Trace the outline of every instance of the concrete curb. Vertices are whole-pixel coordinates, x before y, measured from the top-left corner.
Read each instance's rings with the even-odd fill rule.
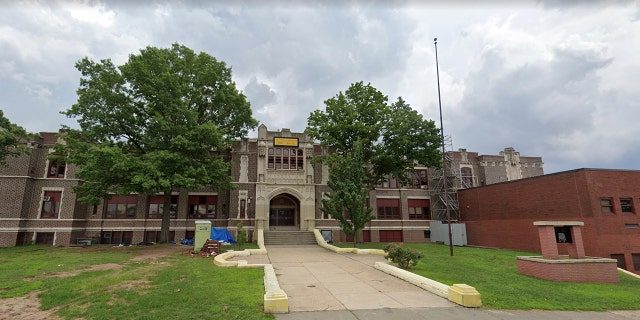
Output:
[[[376,262],[374,266],[377,269],[401,279],[460,305],[467,307],[481,307],[481,297],[479,292],[473,287],[463,284],[456,284],[449,286],[431,279],[417,275],[413,273],[386,263]],[[382,256],[388,255],[383,250],[375,249],[339,248],[326,242],[318,229],[314,229],[316,240],[320,246],[332,251],[339,253],[374,254]]]
[[[289,313],[288,302],[288,296],[280,287],[272,264],[250,264],[245,260],[230,261],[228,260],[239,256],[249,256],[253,254],[268,254],[264,243],[264,234],[262,229],[258,229],[257,236],[257,243],[260,249],[246,249],[242,251],[228,251],[214,257],[214,265],[221,267],[254,268],[264,268],[264,282],[265,292],[263,302],[264,312],[273,314],[278,313]]]

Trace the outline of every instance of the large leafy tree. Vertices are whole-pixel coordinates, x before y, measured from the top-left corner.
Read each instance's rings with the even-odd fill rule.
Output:
[[[244,136],[257,125],[246,97],[237,89],[231,77],[231,69],[207,53],[197,53],[182,45],[174,44],[169,48],[146,47],[137,54],[131,54],[125,64],[116,67],[108,58],[97,62],[84,58],[75,64],[81,75],[77,103],[63,113],[69,117],[77,118],[80,129],[64,128],[64,145],[59,146],[67,157],[67,161],[78,165],[77,177],[84,181],[74,189],[80,196],[80,201],[94,204],[115,194],[143,193],[164,195],[161,234],[161,242],[167,242],[169,232],[171,193],[178,188],[201,188],[207,186],[230,188],[229,166],[222,154],[230,145],[231,141]]]
[[[327,199],[322,199],[323,206],[321,210],[337,220],[345,234],[354,236],[354,247],[358,239],[358,232],[364,228],[366,224],[373,219],[372,210],[364,205],[370,190],[363,182],[367,179],[365,169],[367,165],[363,157],[363,143],[359,140],[355,140],[353,149],[343,152],[342,156],[332,158],[329,173],[328,185],[335,193],[329,194]]]
[[[28,153],[28,149],[25,142],[30,136],[24,128],[12,123],[4,116],[4,112],[0,109],[0,166],[7,166],[7,157],[13,157]]]
[[[325,101],[325,110],[314,110],[308,118],[307,134],[322,144],[333,148],[336,152],[322,159],[332,169],[343,164],[348,159],[352,160],[357,148],[361,148],[358,169],[363,173],[356,175],[360,185],[368,191],[372,190],[391,174],[400,182],[407,183],[409,178],[408,174],[416,165],[439,166],[441,161],[439,130],[435,125],[434,121],[425,119],[418,112],[414,110],[400,97],[393,103],[388,103],[388,97],[369,84],[358,82],[351,85],[348,89]],[[350,214],[350,220],[360,219],[352,213],[372,214],[367,210],[360,210],[354,206],[365,207],[364,198],[360,203],[350,202],[341,202],[334,196],[328,200],[336,202],[329,207],[348,204],[353,207],[344,207]],[[345,188],[344,184],[331,180],[342,179],[340,175],[330,174],[330,185],[335,194],[343,192],[335,188]],[[359,235],[358,229],[355,235]]]

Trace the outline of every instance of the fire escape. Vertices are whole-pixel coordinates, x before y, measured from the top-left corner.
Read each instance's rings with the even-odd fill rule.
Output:
[[[429,168],[429,189],[431,201],[430,205],[433,219],[447,222],[447,206],[449,213],[449,217],[451,221],[455,221],[459,220],[459,205],[457,197],[457,190],[469,187],[464,185],[463,180],[460,175],[460,171],[451,154],[452,146],[451,137],[445,136],[445,153],[443,159],[442,168]]]

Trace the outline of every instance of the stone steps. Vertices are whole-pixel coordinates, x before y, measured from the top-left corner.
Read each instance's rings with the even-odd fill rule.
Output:
[[[264,231],[264,244],[267,245],[315,245],[317,244],[314,233],[309,231]]]

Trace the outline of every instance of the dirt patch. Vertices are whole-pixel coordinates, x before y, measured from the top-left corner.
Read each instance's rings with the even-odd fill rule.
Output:
[[[44,311],[40,309],[40,303],[37,296],[40,292],[36,291],[31,293],[27,296],[4,299],[0,300],[0,320],[19,319],[29,320],[52,319],[62,319],[54,315],[57,310],[56,308]]]
[[[46,311],[40,310],[40,302],[38,298],[39,291],[35,291],[30,293],[26,296],[3,299],[0,299],[0,320],[20,319],[27,320],[51,319],[56,320],[61,319],[53,314],[60,308],[54,308]],[[93,251],[121,250],[131,250],[135,254],[130,261],[135,262],[155,262],[162,257],[187,251],[193,249],[187,246],[175,245],[155,245],[144,248],[120,247],[89,247],[83,248]],[[83,272],[107,270],[120,270],[123,266],[119,264],[110,263],[106,264],[94,265],[85,269],[66,272],[58,272],[45,275],[47,277],[69,277],[77,275]],[[145,280],[139,280],[125,282],[119,285],[124,289],[131,289],[135,287],[145,286],[150,284]]]

